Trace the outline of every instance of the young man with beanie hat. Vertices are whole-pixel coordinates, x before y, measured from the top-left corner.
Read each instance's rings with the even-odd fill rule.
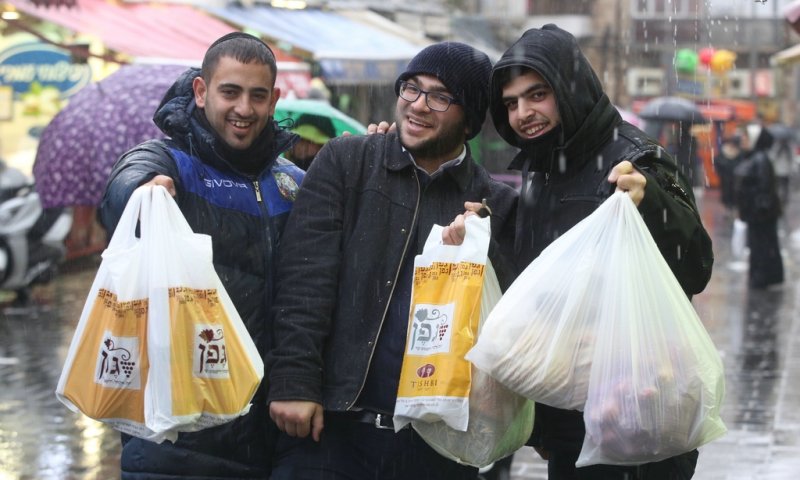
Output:
[[[488,106],[491,63],[486,55],[462,43],[445,42],[429,46],[414,57],[395,83],[397,131],[386,135],[335,137],[322,148],[308,171],[282,238],[277,269],[278,289],[274,312],[274,347],[268,357],[268,398],[271,416],[283,433],[279,438],[272,480],[332,479],[389,480],[453,480],[477,478],[477,469],[456,463],[436,453],[408,426],[395,433],[392,419],[407,332],[414,260],[434,224],[447,225],[464,210],[465,202],[486,200],[492,211],[491,228],[494,239],[489,254],[504,286],[513,274],[509,258],[503,258],[499,252],[510,252],[513,230],[516,194],[510,187],[491,179],[488,173],[473,161],[466,141],[479,133]]]
[[[494,67],[491,79],[491,114],[498,133],[508,142],[521,150],[509,167],[523,172],[523,185],[519,203],[514,257],[521,271],[558,237],[593,212],[615,189],[629,191],[663,256],[688,296],[701,292],[710,278],[713,259],[710,239],[701,222],[689,183],[663,148],[637,128],[623,120],[604,92],[601,83],[571,34],[551,24],[538,29],[530,29],[508,49]],[[577,469],[575,464],[586,434],[582,412],[564,410],[537,403],[534,431],[530,442],[548,463],[549,479],[554,480],[684,480],[692,477],[698,454],[696,450],[657,462],[640,465],[593,465]]]

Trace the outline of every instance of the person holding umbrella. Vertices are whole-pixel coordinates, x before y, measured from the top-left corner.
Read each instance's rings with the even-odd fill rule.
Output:
[[[142,184],[162,185],[172,194],[194,232],[211,235],[214,267],[261,355],[265,354],[271,342],[269,318],[276,281],[273,274],[278,242],[304,173],[279,155],[294,144],[297,136],[279,127],[272,119],[280,92],[275,86],[276,60],[271,49],[257,37],[234,31],[216,40],[206,52],[201,69],[192,68],[182,74],[167,92],[155,114],[154,121],[170,139],[146,141],[123,154],[112,170],[99,210],[100,219],[111,235],[132,192]],[[121,478],[265,479],[270,477],[272,456],[278,429],[268,416],[263,382],[255,394],[249,413],[226,424],[196,432],[179,434],[177,441],[158,444],[122,434]]]
[[[520,149],[510,168],[522,171],[523,185],[517,212],[514,257],[521,272],[555,239],[592,213],[615,189],[627,191],[642,215],[665,260],[688,296],[702,291],[710,278],[713,261],[711,241],[701,222],[690,185],[665,150],[637,127],[623,121],[603,90],[601,83],[572,34],[552,24],[527,31],[508,49],[494,66],[491,78],[490,112],[497,131],[506,141]],[[548,475],[551,480],[573,479],[636,480],[667,479],[680,480],[692,478],[698,455],[696,450],[663,461],[641,465],[594,465],[578,469],[575,465],[583,443],[585,430],[582,413],[537,404],[534,430],[530,443],[548,463]]]

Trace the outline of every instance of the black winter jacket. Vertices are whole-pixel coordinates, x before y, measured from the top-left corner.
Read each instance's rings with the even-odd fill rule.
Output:
[[[214,267],[239,314],[263,357],[270,342],[269,314],[273,295],[275,258],[282,231],[303,176],[302,171],[278,155],[296,142],[296,136],[276,127],[271,150],[263,153],[263,167],[259,175],[246,175],[214,152],[214,137],[192,117],[195,106],[190,82],[199,72],[193,69],[186,72],[173,86],[156,114],[155,123],[172,139],[147,142],[125,153],[113,168],[99,212],[101,220],[109,233],[113,231],[133,190],[158,174],[167,175],[175,181],[177,203],[195,233],[209,234],[212,240]],[[249,413],[226,424],[193,433],[180,434],[176,443],[166,442],[159,444],[123,435],[121,466],[123,479],[182,478],[207,479],[242,479],[269,478],[272,450],[278,432],[267,413],[263,382],[255,395]]]
[[[531,172],[530,183],[524,182],[517,218],[516,250],[519,270],[523,269],[558,237],[594,211],[616,188],[606,181],[611,168],[623,160],[630,160],[646,179],[645,195],[639,209],[662,254],[688,296],[703,290],[710,278],[713,261],[711,241],[700,220],[690,185],[678,171],[674,162],[663,149],[639,129],[623,121],[603,91],[600,82],[572,36],[554,25],[547,25],[542,28],[529,30],[499,60],[493,70],[490,110],[497,130],[506,141],[522,149],[509,168],[523,171],[524,178]],[[529,68],[538,72],[554,90],[561,119],[560,137],[553,144],[543,145],[535,141],[523,143],[508,123],[507,109],[502,101],[501,69]],[[581,412],[573,412],[537,405],[533,442],[545,447],[579,451],[585,436]]]
[[[281,247],[278,274],[279,285],[275,305],[274,336],[277,343],[269,355],[269,400],[305,400],[321,403],[327,411],[344,411],[352,407],[362,389],[404,257],[419,254],[433,224],[447,225],[464,210],[464,202],[486,199],[493,212],[491,219],[492,237],[502,242],[512,242],[516,193],[508,186],[491,179],[485,169],[476,165],[469,154],[458,166],[450,167],[421,189],[417,169],[402,148],[397,135],[393,134],[332,139],[320,152],[308,172],[289,219]],[[505,260],[497,252],[511,246],[499,246],[496,241],[489,253],[502,285],[510,282]],[[418,251],[407,251],[411,232],[417,232]]]

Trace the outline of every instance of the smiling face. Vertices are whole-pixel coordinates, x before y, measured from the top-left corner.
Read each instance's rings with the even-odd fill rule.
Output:
[[[509,124],[519,137],[525,140],[537,138],[557,127],[561,121],[557,103],[553,90],[545,80],[536,72],[532,70],[525,70],[524,72],[511,78],[502,88],[502,100],[507,110]]]
[[[220,58],[208,84],[200,76],[194,79],[193,87],[197,106],[203,109],[210,124],[220,137],[232,148],[242,150],[250,147],[264,129],[274,113],[276,103],[280,96],[280,90],[274,88],[274,79],[269,66],[253,61],[249,63],[242,63],[231,57],[225,56]]]
[[[396,107],[396,123],[402,145],[414,156],[415,161],[421,166],[428,164],[436,167],[449,160],[456,158],[461,152],[466,139],[467,129],[466,119],[463,107],[452,103],[446,112],[433,111],[427,106],[425,94],[420,94],[416,101],[410,102],[398,96]],[[430,75],[416,75],[405,81],[425,91],[441,93],[448,96],[453,96],[438,78]]]

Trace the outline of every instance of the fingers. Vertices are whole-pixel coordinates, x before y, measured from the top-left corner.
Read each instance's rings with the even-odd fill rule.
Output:
[[[627,161],[623,161],[616,165],[612,170],[608,178],[609,183],[615,183],[617,187],[616,190],[628,192],[635,205],[639,205],[644,197],[644,191],[646,184],[646,178],[638,171],[634,168],[631,162]]]
[[[269,403],[270,416],[280,430],[293,437],[306,438],[310,433],[317,442],[323,428],[323,411],[321,405],[313,402],[297,401],[278,401]]]
[[[369,124],[367,128],[367,135],[378,133],[379,134],[384,134],[392,132],[397,128],[395,122],[390,125],[387,121],[382,121],[377,124]]]
[[[446,245],[462,245],[465,235],[465,218],[470,214],[475,215],[475,212],[466,212],[468,213],[458,215],[450,225],[445,227],[442,232],[442,243]]]
[[[176,197],[176,191],[174,181],[171,177],[164,175],[157,175],[148,182],[143,185],[152,186],[157,185],[165,188],[171,196]]]

